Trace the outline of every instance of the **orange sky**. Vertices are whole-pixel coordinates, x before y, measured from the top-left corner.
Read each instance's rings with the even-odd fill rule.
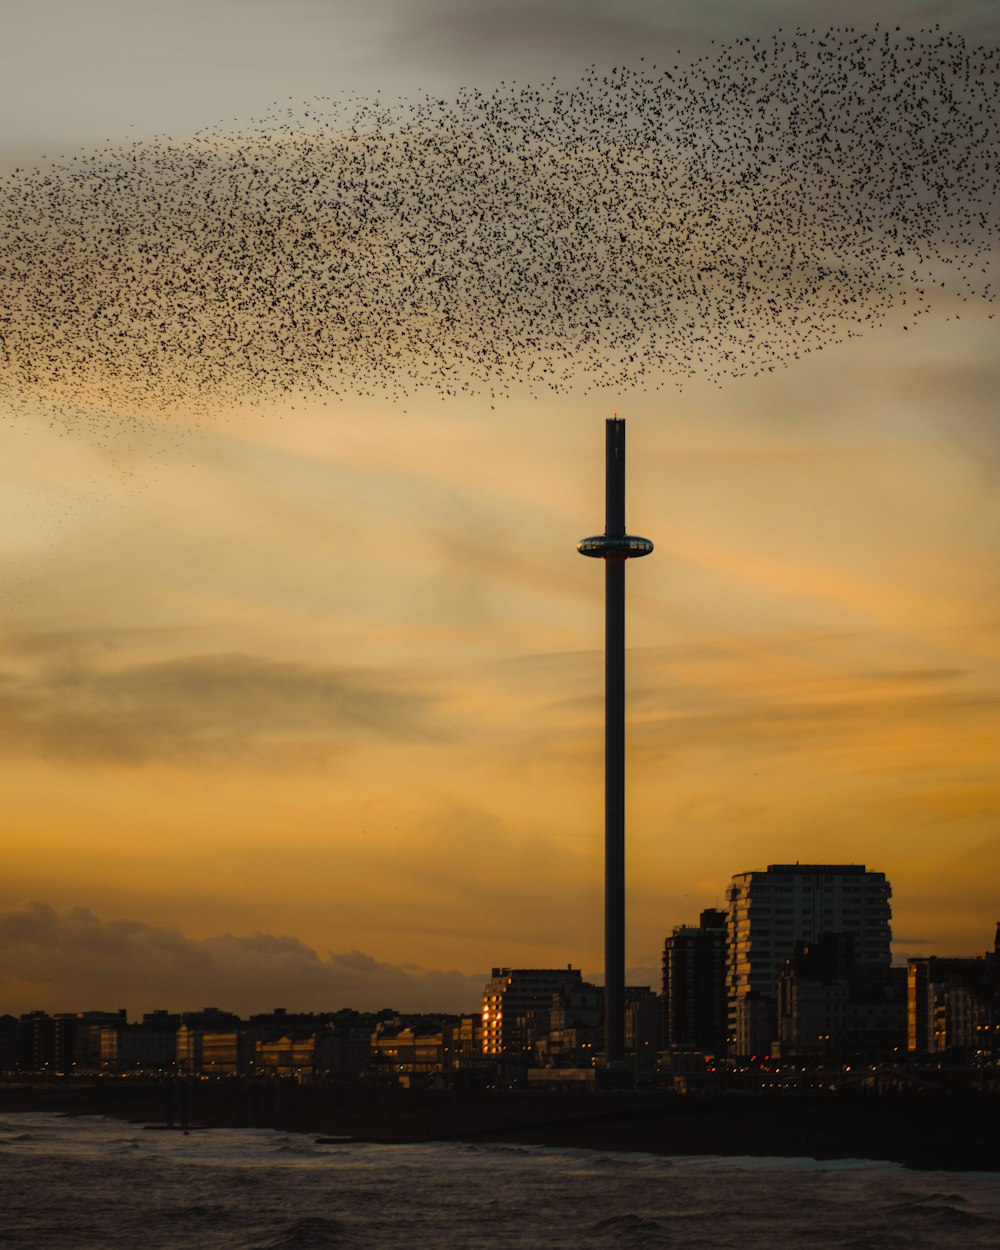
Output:
[[[904,332],[898,322],[764,378],[630,395],[572,393],[549,399],[383,401],[368,399],[282,411],[234,411],[187,433],[180,418],[107,439],[53,428],[42,410],[0,421],[0,752],[0,816],[5,856],[0,892],[0,1010],[189,1007],[209,1001],[239,1010],[347,1005],[471,1008],[492,964],[601,967],[603,577],[574,544],[603,526],[603,421],[615,409],[629,421],[629,528],[655,540],[655,555],[629,568],[629,965],[655,985],[664,934],[722,900],[731,874],[787,860],[866,863],[892,880],[896,955],[975,952],[992,941],[1000,876],[1000,622],[996,324],[985,307],[943,305]]]

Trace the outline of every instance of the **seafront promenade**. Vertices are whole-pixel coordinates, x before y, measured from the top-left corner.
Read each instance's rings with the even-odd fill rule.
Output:
[[[487,1141],[670,1155],[768,1156],[889,1160],[912,1168],[1000,1172],[1000,1138],[996,1132],[1000,1098],[994,1093],[786,1093],[679,1095],[660,1091],[428,1090],[219,1079],[215,1080],[79,1080],[0,1083],[0,1112],[43,1111],[72,1115],[105,1115],[164,1128],[260,1127],[368,1142],[395,1143],[450,1140]]]

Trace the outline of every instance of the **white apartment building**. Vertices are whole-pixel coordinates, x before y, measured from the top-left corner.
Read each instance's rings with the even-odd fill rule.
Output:
[[[770,865],[766,870],[735,874],[728,892],[727,975],[728,1021],[730,1053],[743,1056],[767,1054],[776,1035],[775,1005],[778,973],[798,941],[814,941],[823,933],[847,933],[853,937],[856,963],[889,967],[891,960],[890,898],[892,890],[883,873],[868,871],[864,865],[795,864]]]

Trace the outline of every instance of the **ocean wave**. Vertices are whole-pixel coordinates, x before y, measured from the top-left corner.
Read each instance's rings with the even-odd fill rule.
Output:
[[[322,1217],[306,1217],[292,1222],[281,1229],[269,1241],[248,1243],[245,1250],[327,1250],[327,1248],[342,1247],[346,1244],[347,1231],[341,1222]]]
[[[657,1233],[663,1231],[663,1226],[659,1220],[628,1213],[606,1218],[595,1223],[587,1232],[594,1233],[604,1233],[609,1232],[622,1233],[626,1235]]]
[[[119,1124],[70,1119],[42,1124],[5,1117],[8,1144],[0,1171],[0,1241],[16,1250],[91,1250],[95,1247],[141,1244],[161,1250],[350,1250],[374,1245],[381,1250],[439,1250],[442,1245],[471,1250],[603,1250],[676,1246],[691,1250],[814,1250],[818,1240],[845,1250],[905,1250],[914,1245],[943,1250],[994,1250],[1000,1242],[1000,1202],[995,1175],[912,1172],[892,1164],[776,1158],[665,1157],[488,1142],[317,1147],[308,1136],[264,1130],[223,1129],[193,1134],[136,1132],[141,1149],[128,1151],[129,1132]],[[10,1143],[13,1132],[37,1139]]]
[[[996,1218],[967,1209],[965,1200],[956,1194],[949,1200],[926,1198],[906,1204],[899,1204],[892,1209],[906,1217],[923,1223],[962,1226],[997,1226],[1000,1236],[1000,1221]]]

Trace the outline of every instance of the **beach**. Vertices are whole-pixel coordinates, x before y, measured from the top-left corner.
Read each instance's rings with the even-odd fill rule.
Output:
[[[410,1090],[394,1087],[231,1080],[73,1080],[0,1083],[0,1112],[54,1112],[69,1115],[101,1115],[167,1129],[270,1128],[320,1137],[389,1144],[443,1141],[491,1142],[673,1156],[769,1157],[889,1161],[920,1170],[1000,1171],[1000,1142],[995,1131],[999,1106],[995,1094],[972,1092],[944,1094],[725,1093],[677,1095],[663,1091]]]

